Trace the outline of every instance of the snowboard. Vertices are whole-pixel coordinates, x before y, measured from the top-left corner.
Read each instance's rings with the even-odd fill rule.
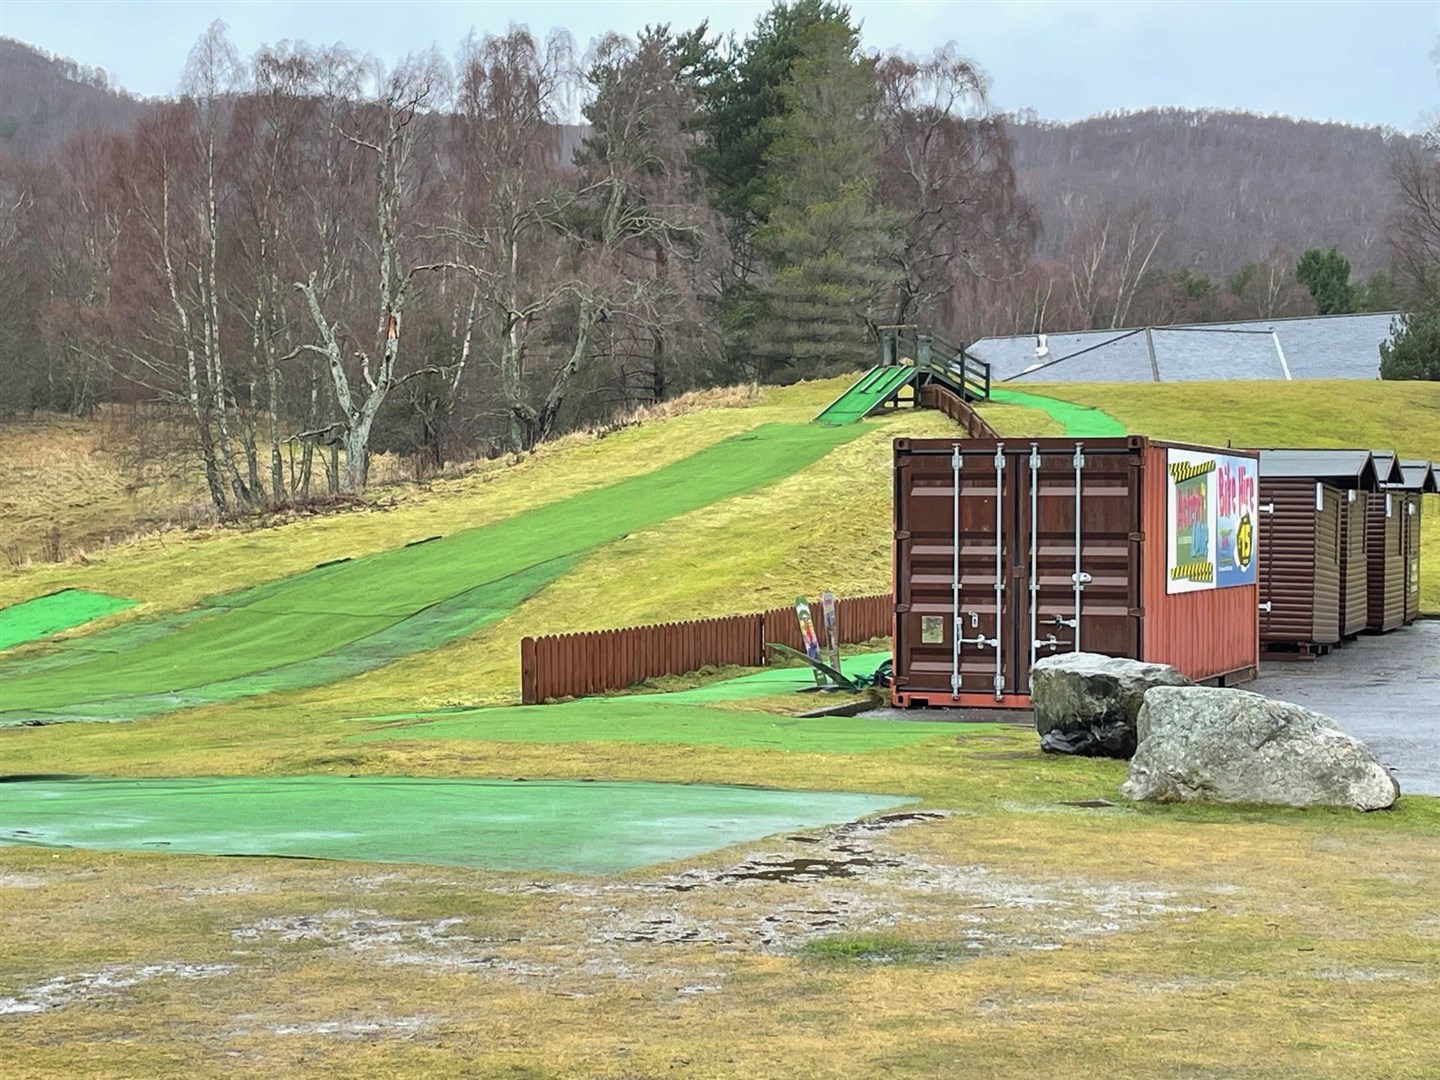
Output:
[[[838,688],[857,693],[861,688],[838,670],[818,659],[813,658],[805,653],[778,643],[767,643],[768,647],[781,654],[807,662],[815,672],[817,683],[823,684],[827,678]]]
[[[821,597],[823,622],[825,634],[825,659],[829,666],[837,670],[841,669],[838,617],[838,602],[833,593],[825,592]]]
[[[820,646],[808,601],[803,597],[798,597],[794,604],[807,659],[814,664],[820,662]],[[814,672],[816,684],[823,687],[826,677],[816,668]]]

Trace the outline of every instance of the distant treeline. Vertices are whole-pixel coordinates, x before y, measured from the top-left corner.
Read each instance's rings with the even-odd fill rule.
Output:
[[[111,92],[103,75],[0,40],[0,413],[42,408],[83,414],[105,400],[144,398],[166,402],[188,417],[213,501],[222,514],[310,495],[320,453],[344,463],[335,487],[363,490],[370,450],[400,450],[436,464],[454,456],[525,451],[558,432],[696,387],[744,380],[783,381],[852,369],[871,360],[877,326],[923,322],[956,341],[992,334],[1394,307],[1401,299],[1379,256],[1395,191],[1389,161],[1423,154],[1422,143],[1374,132],[1226,114],[1148,113],[1061,126],[1009,120],[989,107],[982,72],[950,45],[922,58],[862,52],[857,25],[843,4],[801,0],[776,4],[744,39],[662,26],[594,42],[582,58],[564,33],[541,40],[522,29],[463,42],[453,63],[434,50],[387,69],[346,49],[289,43],[240,58],[217,22],[191,50],[178,100],[140,101]],[[1353,284],[1345,252],[1373,274]]]

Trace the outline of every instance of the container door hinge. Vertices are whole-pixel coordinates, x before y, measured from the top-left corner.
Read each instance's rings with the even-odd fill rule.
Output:
[[[1273,502],[1269,503],[1265,503],[1258,506],[1258,511],[1269,514],[1273,514],[1275,511],[1275,507]]]
[[[1273,612],[1272,602],[1266,601],[1258,604],[1258,610],[1268,613]]]

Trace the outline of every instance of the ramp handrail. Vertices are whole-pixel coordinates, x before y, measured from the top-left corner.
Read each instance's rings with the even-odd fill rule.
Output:
[[[922,373],[923,381],[934,380],[953,389],[967,400],[989,400],[991,385],[990,364],[970,355],[965,350],[914,324],[898,324],[877,327],[880,337],[882,367],[909,363]]]

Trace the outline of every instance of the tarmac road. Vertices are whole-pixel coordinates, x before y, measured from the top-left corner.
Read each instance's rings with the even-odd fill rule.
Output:
[[[1265,662],[1259,679],[1240,688],[1298,704],[1333,718],[1344,730],[1364,741],[1398,780],[1402,793],[1440,796],[1440,620],[1421,620],[1409,627],[1379,636],[1363,636],[1315,662]]]

